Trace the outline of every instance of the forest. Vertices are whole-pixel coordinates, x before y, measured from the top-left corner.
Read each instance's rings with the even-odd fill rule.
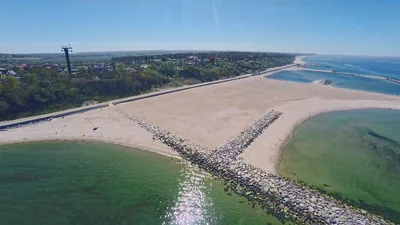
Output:
[[[183,53],[159,55],[117,57],[112,59],[114,70],[95,72],[91,66],[81,67],[78,75],[74,76],[61,72],[56,68],[39,66],[23,69],[14,68],[18,73],[18,77],[10,76],[3,77],[0,84],[0,121],[8,120],[67,109],[81,106],[89,102],[101,102],[123,97],[131,96],[149,92],[156,88],[175,87],[227,78],[249,73],[262,71],[269,68],[290,64],[294,61],[295,55],[291,54],[242,52],[220,52],[216,53]],[[185,63],[188,56],[195,55],[198,59],[197,63],[189,64]],[[137,62],[143,62],[147,64],[146,68],[138,68]]]

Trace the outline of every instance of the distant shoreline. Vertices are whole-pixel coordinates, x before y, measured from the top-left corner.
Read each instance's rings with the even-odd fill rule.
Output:
[[[305,56],[296,56],[294,63],[295,64],[304,65],[307,63],[303,61],[303,60]]]

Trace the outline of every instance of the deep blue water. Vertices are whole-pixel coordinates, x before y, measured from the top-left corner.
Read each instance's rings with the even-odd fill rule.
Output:
[[[311,64],[308,68],[323,70],[334,70],[341,72],[353,73],[377,76],[385,76],[400,79],[400,58],[378,58],[366,57],[344,56],[321,56],[308,56],[303,59],[307,64]],[[400,95],[400,85],[389,81],[371,78],[351,76],[337,74],[306,71],[302,71],[283,71],[270,76],[268,78],[280,80],[287,80],[296,82],[309,83],[320,80],[327,79],[332,80],[332,86],[387,94],[396,95]]]

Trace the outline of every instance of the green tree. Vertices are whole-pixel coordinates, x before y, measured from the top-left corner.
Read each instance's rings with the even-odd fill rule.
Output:
[[[172,77],[176,72],[174,67],[172,63],[170,62],[164,62],[160,65],[159,70],[159,72],[169,77]]]
[[[37,78],[36,74],[30,73],[25,73],[27,74],[23,74],[21,79],[23,83],[24,83],[28,85],[33,85],[35,82],[36,84]]]
[[[23,102],[23,91],[20,87],[20,83],[19,82],[15,77],[7,76],[3,82],[2,85],[2,91],[4,94],[5,99],[8,103],[10,105],[15,105],[16,108],[22,106]]]
[[[75,101],[79,98],[80,94],[80,89],[75,87],[71,88],[67,91],[67,98],[71,101]]]

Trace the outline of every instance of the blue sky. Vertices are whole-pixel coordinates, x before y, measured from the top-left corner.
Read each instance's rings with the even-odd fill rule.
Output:
[[[1,17],[0,52],[16,53],[49,52],[59,52],[62,44],[71,44],[76,52],[123,50],[234,50],[288,52],[307,52],[327,54],[381,55],[400,56],[400,0],[224,0],[54,0],[0,0]]]

